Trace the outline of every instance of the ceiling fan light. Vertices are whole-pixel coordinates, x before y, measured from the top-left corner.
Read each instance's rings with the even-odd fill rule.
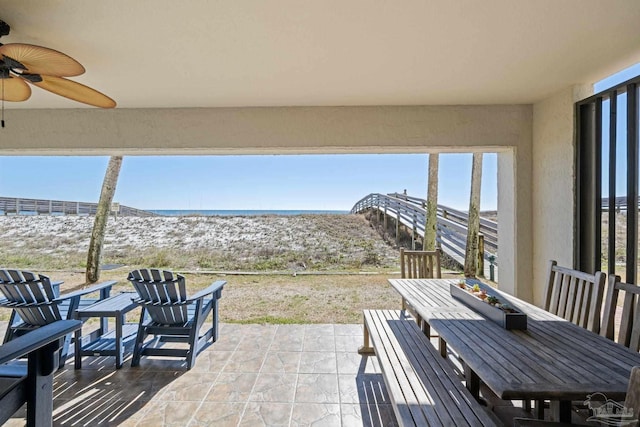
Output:
[[[37,74],[23,73],[19,75],[24,79],[32,83],[35,83],[40,82],[43,80],[41,76],[42,75]]]

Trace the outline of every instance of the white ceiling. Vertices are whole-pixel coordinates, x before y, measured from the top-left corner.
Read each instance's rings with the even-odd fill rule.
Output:
[[[640,0],[215,0],[0,0],[0,18],[12,26],[11,34],[0,41],[38,44],[65,52],[83,64],[88,72],[74,79],[95,88],[116,99],[119,108],[170,107],[407,105],[532,103],[573,84],[592,83],[624,67],[640,62]],[[7,108],[76,108],[80,105],[34,87],[32,98],[24,103],[7,104]]]

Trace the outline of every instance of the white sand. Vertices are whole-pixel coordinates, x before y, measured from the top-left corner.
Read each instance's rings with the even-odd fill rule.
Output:
[[[104,252],[112,252],[122,250],[143,250],[150,247],[161,248],[176,248],[184,250],[230,251],[247,256],[273,251],[320,251],[340,254],[348,258],[362,255],[363,251],[375,251],[383,263],[396,261],[397,251],[384,242],[362,217],[353,215],[323,215],[271,216],[227,217],[123,217],[109,219],[105,241]],[[87,252],[94,217],[60,216],[44,216],[0,216],[0,254],[19,249],[46,254]]]

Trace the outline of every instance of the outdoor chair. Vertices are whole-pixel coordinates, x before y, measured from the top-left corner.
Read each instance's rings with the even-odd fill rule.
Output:
[[[4,269],[0,271],[0,291],[4,297],[0,302],[0,307],[12,309],[4,339],[4,344],[30,331],[59,320],[68,320],[73,318],[76,309],[92,304],[98,300],[94,298],[82,298],[90,294],[100,292],[100,299],[107,298],[115,281],[104,282],[84,289],[65,294],[60,294],[60,282],[52,282],[47,276],[26,271]],[[69,354],[69,347],[73,336],[67,335],[60,353],[60,366],[63,366]]]
[[[205,289],[191,296],[187,295],[184,276],[169,271],[156,269],[141,269],[129,272],[128,278],[139,295],[133,301],[141,306],[142,310],[131,366],[139,366],[141,356],[165,356],[186,358],[187,369],[191,369],[198,354],[218,339],[218,301],[226,281],[216,281]],[[188,344],[188,348],[162,348],[163,342],[180,342]],[[212,326],[201,335],[200,330],[208,316],[212,311]],[[154,339],[147,341],[148,335],[153,335]]]
[[[440,253],[439,249],[432,251],[420,251],[406,250],[401,247],[400,252],[401,278],[441,278]]]
[[[640,351],[640,286],[621,282],[619,276],[610,275],[605,304],[601,331],[601,335],[606,337],[635,351]],[[617,332],[614,328],[618,310],[621,310],[619,318],[620,324]],[[622,306],[618,308],[619,296],[622,296]]]
[[[544,299],[544,309],[575,324],[595,333],[600,333],[600,322],[606,275],[598,270],[594,275],[564,267],[558,266],[556,261],[550,260],[548,278]]]
[[[400,252],[401,278],[414,279],[420,279],[441,278],[440,253],[440,248],[433,251],[424,251],[406,250],[401,247]],[[408,310],[422,328],[422,321],[414,308],[402,298],[402,310]]]
[[[590,274],[558,265],[555,260],[549,260],[548,279],[545,291],[543,308],[547,311],[590,331],[596,333],[600,333],[602,307],[606,275],[599,271],[594,274]],[[537,401],[539,416],[545,405],[544,401]],[[530,409],[530,402],[525,402],[525,407]]]
[[[81,327],[81,322],[77,320],[62,320],[46,325],[0,346],[0,424],[3,424],[26,403],[26,427],[52,426],[53,392],[53,377],[60,360],[58,353],[65,338]],[[27,363],[17,360],[23,357],[27,357]]]
[[[635,366],[631,371],[630,377],[625,400],[622,406],[630,411],[627,421],[614,417],[607,417],[604,413],[601,418],[593,417],[596,419],[587,421],[603,421],[599,425],[617,426],[632,427],[636,427],[640,425],[638,421],[640,417],[640,366]],[[514,418],[514,427],[560,427],[571,426],[575,424],[572,424],[555,422],[524,418]],[[604,402],[605,405],[609,403],[609,407],[616,409],[620,409],[616,403],[606,402]],[[592,407],[592,402],[590,405],[588,400],[586,403]],[[588,424],[597,425],[592,422]]]

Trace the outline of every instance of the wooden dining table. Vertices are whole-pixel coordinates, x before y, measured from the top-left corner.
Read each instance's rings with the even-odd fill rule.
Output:
[[[450,285],[459,283],[457,279],[390,279],[389,283],[414,310],[423,323],[426,331],[432,330],[438,334],[441,343],[457,354],[464,363],[467,387],[478,397],[480,381],[493,391],[499,398],[507,400],[550,400],[551,419],[564,422],[571,421],[571,401],[587,400],[592,393],[603,393],[609,399],[624,400],[631,368],[640,365],[640,354],[530,304],[497,290],[493,291],[500,298],[527,315],[527,330],[508,330],[473,310],[451,295]],[[477,282],[473,279],[466,279],[469,286]]]

